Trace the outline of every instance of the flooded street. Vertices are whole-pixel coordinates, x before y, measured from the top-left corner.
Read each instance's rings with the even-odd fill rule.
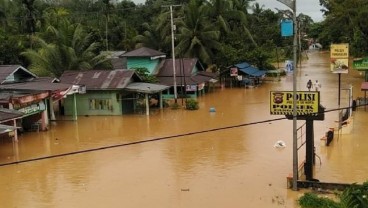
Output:
[[[0,166],[0,195],[1,207],[63,208],[68,207],[88,208],[113,207],[142,208],[189,208],[260,207],[264,208],[283,207],[291,208],[298,207],[296,200],[302,193],[286,189],[286,178],[292,171],[292,120],[274,120],[285,116],[270,115],[269,98],[270,91],[282,90],[287,91],[292,90],[292,74],[281,78],[280,82],[266,82],[256,88],[236,88],[218,89],[199,98],[200,108],[196,111],[166,109],[153,111],[149,117],[144,114],[116,116],[100,116],[78,117],[78,121],[59,121],[52,123],[48,132],[34,132],[21,135],[17,143],[4,140],[0,142],[0,164],[74,152],[79,153],[10,165]],[[314,121],[314,128],[316,154],[322,159],[315,165],[315,177],[323,182],[362,183],[368,179],[368,156],[366,152],[368,145],[365,130],[368,123],[368,113],[361,106],[353,114],[354,122],[351,134],[336,135],[330,146],[326,147],[320,139],[330,127],[336,127],[337,111],[325,113],[325,121]],[[298,71],[297,90],[307,90],[306,84],[309,79],[314,80],[318,79],[322,84],[321,93],[321,104],[328,110],[338,108],[338,75],[329,71],[329,53],[309,53],[310,59],[304,62],[302,68]],[[353,98],[365,96],[359,89],[364,76],[351,69],[349,73],[341,76],[341,87],[344,89],[353,84]],[[285,141],[287,147],[279,150],[273,146],[279,140]],[[342,92],[341,107],[346,107],[346,93]],[[216,108],[216,112],[208,112],[211,107]],[[298,121],[298,126],[302,125],[304,121]],[[304,160],[304,154],[300,161]]]

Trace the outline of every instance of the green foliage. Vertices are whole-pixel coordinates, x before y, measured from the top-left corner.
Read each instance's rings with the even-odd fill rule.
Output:
[[[198,110],[199,108],[198,101],[197,101],[194,99],[188,99],[185,101],[186,109],[189,110]]]
[[[92,34],[87,32],[81,24],[71,24],[66,18],[61,18],[57,25],[49,25],[44,33],[34,37],[35,48],[25,50],[22,54],[30,61],[30,70],[40,76],[50,76],[60,77],[65,70],[85,70],[97,68],[102,68],[107,69],[111,68],[111,65],[104,54],[98,54],[100,47],[100,43],[93,41]]]
[[[176,110],[181,108],[181,106],[177,103],[176,102],[171,105],[171,109]]]
[[[299,204],[302,208],[340,208],[340,206],[334,201],[330,199],[321,197],[313,193],[306,193],[298,200]]]
[[[39,1],[33,0],[12,1],[6,0],[0,0],[0,24],[2,32],[0,39],[0,63],[20,63],[28,67],[21,54],[28,54],[26,59],[39,68],[33,70],[58,76],[62,71],[71,69],[108,68],[104,56],[97,56],[102,50],[130,50],[140,46],[144,46],[159,50],[171,56],[171,26],[169,9],[161,6],[168,5],[167,0],[148,0],[143,4],[136,4],[130,0],[119,1],[103,0],[96,1],[82,0]],[[228,1],[218,0],[187,0],[170,2],[183,5],[179,7],[174,7],[175,43],[176,56],[194,58],[198,58],[204,66],[215,65],[221,68],[243,61],[247,61],[263,69],[272,69],[270,63],[292,58],[292,38],[281,37],[279,27],[280,21],[287,12],[283,11],[275,12],[269,9],[265,9],[256,2],[250,9],[251,0],[232,0]],[[368,54],[368,5],[366,0],[341,0],[337,1],[319,0],[324,9],[325,21],[315,24],[310,17],[303,14],[298,15],[302,37],[311,38],[318,41],[326,48],[332,43],[349,43],[351,55],[364,56]],[[45,60],[32,61],[30,50],[38,54],[40,59],[49,56],[58,60]],[[54,70],[49,70],[46,66],[40,67],[42,62],[47,63]],[[307,49],[307,42],[302,40],[302,48]],[[75,28],[76,25],[82,25],[83,31]],[[43,45],[37,39],[41,39],[47,44]],[[280,53],[274,52],[277,46]],[[62,67],[55,63],[63,63]],[[16,47],[9,48],[12,44]],[[280,55],[279,59],[274,58]]]
[[[23,60],[19,56],[20,53],[24,50],[24,46],[22,40],[22,39],[11,36],[8,34],[0,30],[0,64],[21,64]]]
[[[324,13],[326,17],[322,24],[321,31],[318,37],[320,41],[323,45],[328,47],[332,43],[350,43],[350,53],[354,56],[362,56],[367,55],[368,47],[368,23],[367,19],[368,11],[368,5],[366,0],[345,0],[333,1],[321,0],[321,5],[325,7]]]
[[[343,207],[360,208],[364,208],[368,207],[368,182],[366,182],[362,185],[353,184],[348,188],[343,191],[339,196],[341,203]]]
[[[203,63],[207,65],[212,63],[213,52],[220,49],[221,45],[218,41],[220,36],[220,32],[209,20],[206,11],[206,6],[203,1],[197,0],[192,0],[185,6],[184,10],[185,18],[178,23],[179,29],[178,28],[179,33],[177,36],[179,43],[177,44],[175,52],[183,57],[196,57],[200,59]]]
[[[157,83],[158,81],[158,79],[154,76],[150,74],[148,69],[144,67],[139,67],[141,68],[131,68],[139,75],[143,82],[152,83]]]
[[[347,188],[342,192],[336,195],[338,198],[336,202],[330,199],[326,198],[320,197],[316,194],[312,193],[307,193],[300,197],[298,201],[300,206],[303,208],[368,208],[368,182],[366,182],[361,185],[354,184]]]

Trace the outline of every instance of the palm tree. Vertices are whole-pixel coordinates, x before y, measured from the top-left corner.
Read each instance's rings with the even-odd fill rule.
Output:
[[[220,31],[214,27],[208,19],[205,11],[206,7],[201,0],[191,0],[188,5],[185,6],[184,11],[185,18],[181,20],[178,24],[179,28],[179,33],[177,37],[179,43],[175,48],[175,52],[185,57],[197,57],[205,64],[211,64],[212,62],[211,57],[213,57],[213,50],[219,50],[221,46],[218,41],[220,36]]]
[[[223,31],[226,33],[230,32],[228,20],[228,18],[231,12],[231,1],[223,0],[209,0],[206,5],[206,8],[211,22],[213,22],[218,28],[218,29]]]
[[[160,15],[150,23],[146,22],[142,25],[145,30],[142,35],[137,35],[133,40],[137,43],[136,46],[137,48],[143,46],[155,49],[160,51],[164,51],[167,52],[170,47],[170,42],[171,38],[170,33],[170,22],[168,18],[169,13],[165,12]]]
[[[0,6],[1,4],[0,11],[0,22],[5,29],[6,21],[7,21],[6,17],[6,13],[5,9],[7,4],[8,3],[3,0],[1,1],[0,2]]]
[[[39,12],[35,9],[34,2],[36,0],[22,0],[22,3],[25,7],[26,14],[25,17],[26,31],[31,35],[35,33],[36,23],[36,14]]]
[[[59,28],[49,26],[45,38],[35,37],[35,42],[40,46],[36,49],[29,49],[22,53],[31,63],[29,69],[39,75],[53,75],[56,77],[60,77],[65,70],[86,70],[99,67],[110,68],[111,66],[108,62],[105,55],[97,55],[96,52],[100,49],[101,45],[100,43],[92,41],[92,34],[85,31],[82,25],[78,24],[70,24],[69,21],[64,20],[59,26]]]

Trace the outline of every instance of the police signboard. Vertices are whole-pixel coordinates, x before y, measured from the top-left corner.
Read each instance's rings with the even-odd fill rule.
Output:
[[[270,91],[270,115],[293,115],[293,91]],[[318,114],[319,110],[320,95],[318,91],[296,91],[296,101],[297,115],[314,115]]]
[[[348,73],[349,59],[349,44],[331,44],[330,51],[330,59],[331,63],[330,67],[332,72],[335,73]]]

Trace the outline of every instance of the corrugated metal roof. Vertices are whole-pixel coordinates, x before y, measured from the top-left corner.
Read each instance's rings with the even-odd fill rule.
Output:
[[[136,49],[125,53],[119,56],[120,57],[149,57],[162,56],[166,56],[166,54],[162,52],[149,48],[143,47]]]
[[[110,59],[118,58],[125,53],[127,52],[125,51],[102,51],[101,54],[106,55],[107,58]]]
[[[8,77],[17,72],[20,70],[30,78],[36,78],[37,76],[28,70],[23,67],[19,65],[0,65],[0,84],[4,83],[7,79]]]
[[[19,111],[9,109],[1,108],[0,109],[0,122],[4,122],[12,119],[21,118],[23,115],[23,113]]]
[[[125,90],[137,92],[146,93],[151,94],[160,92],[165,90],[171,87],[169,86],[163,85],[150,83],[136,82],[132,83],[130,83],[125,89]]]
[[[85,85],[87,90],[115,89],[122,89],[126,87],[130,82],[135,81],[141,81],[141,78],[132,70],[126,70],[121,69],[117,70],[99,70],[77,71],[68,71],[64,72],[60,78],[60,83],[66,83],[78,85]]]
[[[2,90],[0,93],[0,103],[8,103],[11,98],[20,98],[26,96],[36,94],[40,92],[31,91],[33,92],[28,91],[28,92],[17,90],[16,91],[12,90]]]
[[[178,86],[191,85],[202,84],[200,83],[206,82],[216,77],[216,74],[209,72],[205,72],[202,66],[198,61],[198,59],[194,58],[180,58],[175,60],[175,71],[176,83]],[[157,77],[160,83],[166,85],[173,86],[174,81],[173,76],[173,59],[166,59],[159,70]],[[194,72],[196,65],[199,71],[198,72]]]
[[[252,66],[250,64],[246,62],[241,62],[243,63],[236,64],[235,66],[240,69],[242,68],[246,68]]]
[[[2,134],[10,132],[16,130],[17,128],[12,126],[6,125],[4,125],[0,124],[0,134]]]
[[[61,90],[65,90],[71,87],[72,85],[73,84],[57,83],[53,83],[53,78],[47,77],[41,77],[43,78],[38,78],[31,80],[33,81],[23,82],[18,83],[4,84],[0,85],[0,89],[7,90],[23,90],[42,91],[50,91]]]
[[[198,71],[202,71],[204,70],[200,64],[197,64],[198,60],[199,59],[191,58],[181,58],[179,59],[175,59],[175,68],[176,76],[181,76],[186,75],[184,76],[189,76],[193,75],[193,71],[195,67],[195,66],[199,67]],[[157,75],[159,77],[169,76],[173,76],[173,60],[171,59],[167,59],[163,61],[162,66],[161,66]]]
[[[20,65],[1,65],[0,68],[0,83],[1,83],[6,80],[7,77],[16,70],[19,66]]]
[[[246,68],[240,68],[239,70],[251,76],[257,77],[261,77],[261,76],[265,75],[266,71],[257,69],[257,68],[250,66]]]

